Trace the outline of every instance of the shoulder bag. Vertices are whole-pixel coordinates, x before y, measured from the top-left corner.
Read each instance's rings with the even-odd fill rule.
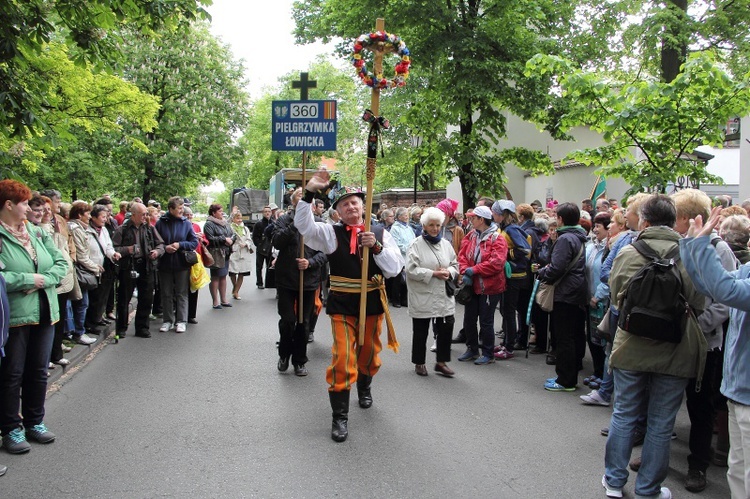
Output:
[[[214,259],[206,242],[200,237],[199,242],[201,249],[201,256],[204,266],[209,268],[214,265]]]
[[[540,281],[534,299],[541,310],[548,313],[553,311],[554,293],[556,285],[558,284],[579,260],[584,251],[585,245],[582,243],[579,251],[577,255],[566,268],[562,276],[554,283],[545,283]]]
[[[88,291],[95,289],[99,286],[99,277],[95,273],[88,269],[76,263],[75,267],[77,279],[81,290]]]

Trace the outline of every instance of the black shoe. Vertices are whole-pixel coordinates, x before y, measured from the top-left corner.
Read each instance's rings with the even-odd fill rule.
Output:
[[[145,329],[141,329],[143,330],[138,330],[135,334],[136,337],[147,338],[151,338],[151,334],[149,330]]]
[[[521,342],[516,342],[513,346],[513,350],[526,350],[526,345],[519,343]]]
[[[286,358],[281,357],[283,358],[280,358],[277,364],[277,368],[279,372],[286,372],[289,366],[289,357],[284,357]]]
[[[112,321],[105,318],[104,318],[98,322],[97,325],[100,326],[107,326],[111,324],[112,322]]]
[[[258,283],[257,288],[262,290],[263,288],[264,290],[264,286],[263,284],[259,284]]]
[[[456,337],[452,338],[452,343],[455,344],[465,344],[466,342],[466,337],[464,333],[462,328],[462,330],[460,330]]]
[[[556,365],[556,355],[550,354],[549,353],[546,357],[546,364],[549,365]]]
[[[359,400],[359,406],[364,409],[370,408],[373,403],[371,392],[371,387],[372,377],[359,372],[357,380],[357,388]]]
[[[190,318],[189,320],[188,318],[188,323],[193,324],[197,324],[198,322],[196,318]]]
[[[706,476],[705,472],[698,470],[689,469],[688,471],[687,478],[685,484],[685,489],[691,492],[700,492],[705,489],[707,485]]]
[[[345,390],[344,392],[329,392],[329,397],[332,410],[332,417],[331,438],[337,442],[344,442],[348,436],[348,415],[350,392]]]
[[[123,338],[127,336],[127,335],[126,331],[120,331],[115,333],[118,338]]]
[[[303,363],[300,365],[294,365],[294,374],[301,377],[306,376],[308,375],[308,371]]]

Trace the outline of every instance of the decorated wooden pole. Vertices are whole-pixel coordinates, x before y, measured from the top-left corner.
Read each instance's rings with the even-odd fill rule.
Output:
[[[300,73],[300,80],[292,82],[292,88],[296,89],[300,88],[300,101],[308,101],[308,88],[316,88],[317,84],[316,80],[309,80],[307,71]],[[304,324],[304,309],[303,305],[304,287],[304,270],[299,270],[299,290],[298,313],[298,327]],[[307,159],[308,155],[306,151],[302,150],[302,186],[305,186],[307,181],[306,176]],[[299,258],[304,260],[305,256],[304,237],[300,236]]]
[[[371,228],[371,220],[375,171],[380,131],[389,127],[388,121],[379,116],[380,89],[404,86],[408,75],[410,63],[409,51],[399,37],[385,32],[385,20],[379,17],[376,22],[376,31],[366,35],[362,35],[355,40],[353,62],[362,81],[372,88],[371,107],[363,114],[363,119],[370,124],[367,147],[366,180],[366,195],[364,221],[364,231],[369,232]],[[359,319],[359,345],[363,344],[364,340],[366,317],[366,303],[369,266],[369,248],[363,246]],[[383,77],[383,56],[388,53],[396,53],[402,58],[395,68],[395,75],[392,81]],[[374,54],[373,75],[369,74],[362,56],[363,50],[369,50]]]

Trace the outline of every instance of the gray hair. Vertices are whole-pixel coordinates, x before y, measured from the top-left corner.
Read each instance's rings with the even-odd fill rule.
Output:
[[[733,215],[726,218],[721,224],[719,232],[722,239],[731,245],[745,247],[750,239],[750,218],[740,215]]]
[[[533,219],[535,227],[545,232],[549,231],[550,220],[548,216],[542,213],[543,214],[536,214]]]
[[[408,209],[404,207],[400,207],[396,209],[395,215],[396,219],[399,219],[403,214],[408,212]]]
[[[420,222],[422,226],[426,226],[433,221],[438,221],[442,225],[445,220],[445,214],[442,210],[433,207],[429,207],[424,210],[420,218]]]

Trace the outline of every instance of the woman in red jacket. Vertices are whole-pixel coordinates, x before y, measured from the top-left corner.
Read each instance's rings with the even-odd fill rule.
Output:
[[[502,294],[506,288],[506,280],[504,269],[508,251],[507,243],[498,231],[489,208],[484,205],[474,209],[471,219],[473,229],[469,231],[462,241],[458,259],[462,282],[473,285],[474,297],[465,307],[463,326],[467,342],[467,351],[457,359],[460,361],[474,360],[475,365],[486,365],[494,362],[494,313]],[[482,335],[482,356],[479,355],[478,334]],[[479,319],[479,333],[477,329],[477,319]]]

